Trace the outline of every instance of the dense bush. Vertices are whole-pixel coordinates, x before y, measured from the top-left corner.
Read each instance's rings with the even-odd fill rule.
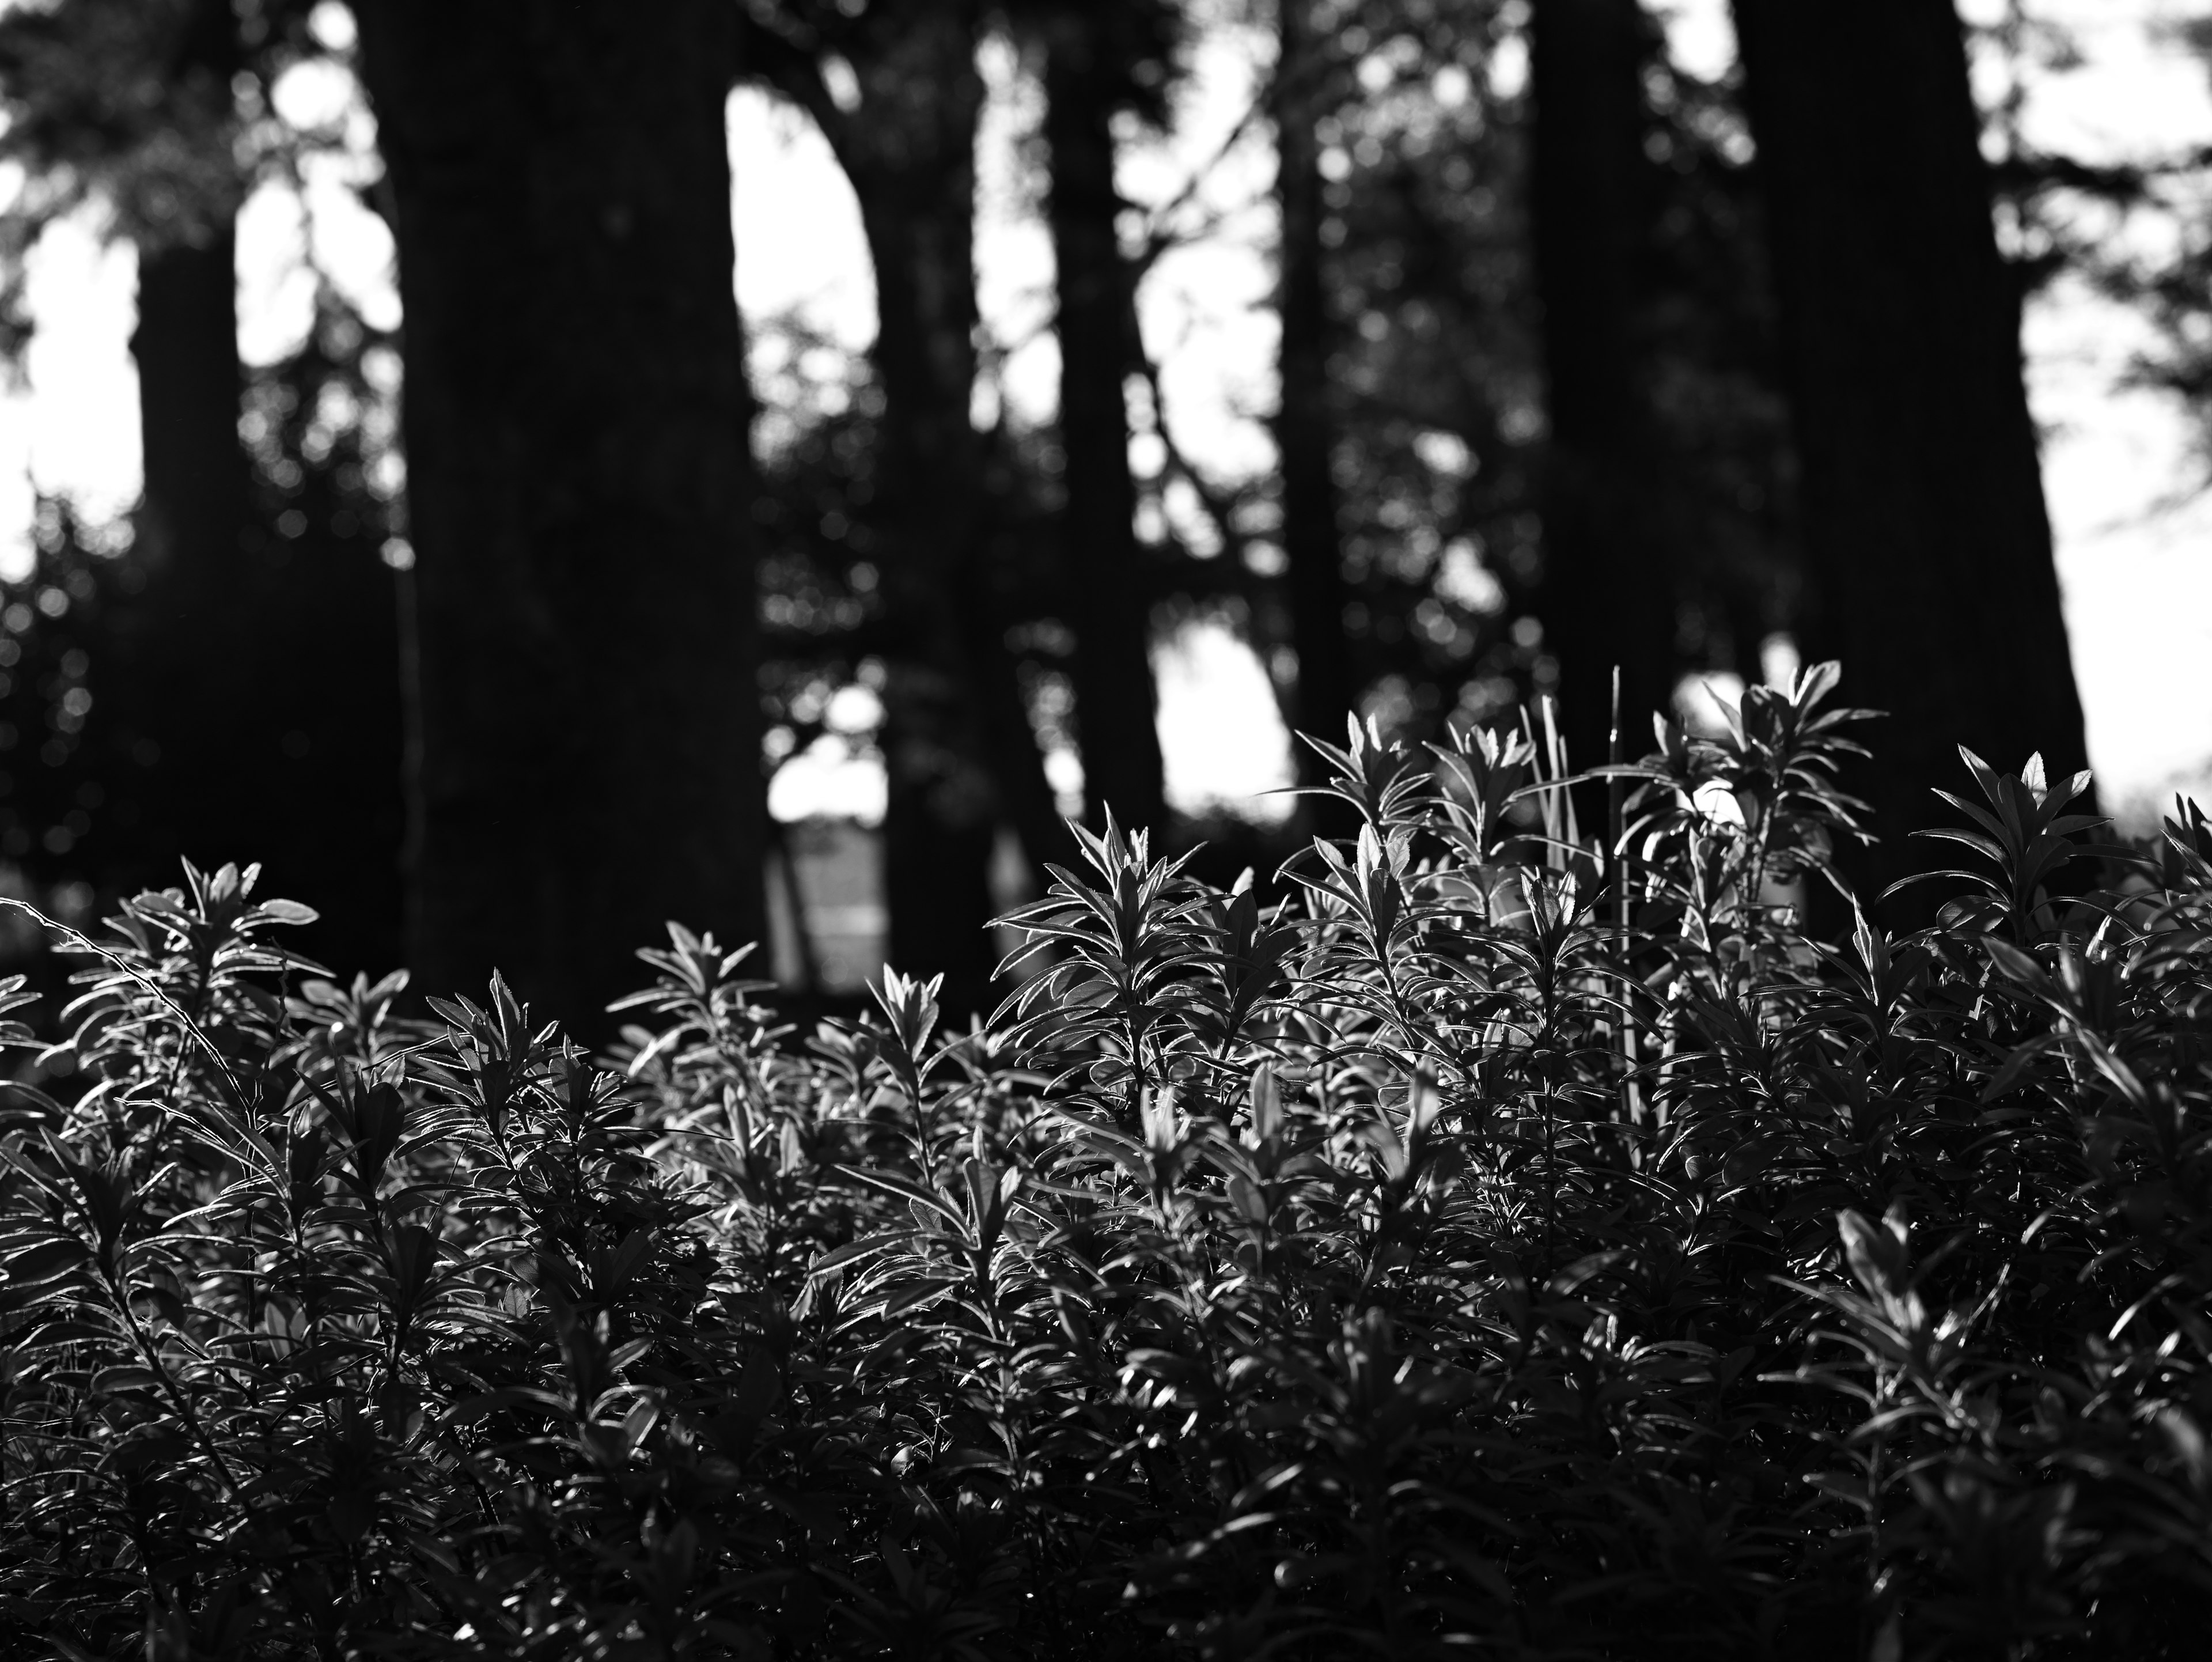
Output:
[[[83,954],[70,1101],[18,1085],[6,1108],[0,1622],[9,1654],[116,1657],[1438,1656],[2151,1657],[2199,1654],[2212,1576],[2208,1105],[2212,1105],[2212,825],[2189,806],[2145,854],[2090,849],[2072,782],[1972,770],[1953,898],[1931,928],[1892,940],[1860,918],[1841,947],[1808,935],[1796,910],[1851,828],[1831,669],[1752,692],[1717,742],[1662,730],[1661,752],[1615,778],[1607,834],[1578,839],[1556,751],[1526,728],[1414,755],[1358,734],[1334,761],[1364,829],[1294,861],[1295,906],[1207,888],[1110,832],[1026,915],[1033,972],[994,1023],[940,1033],[930,984],[887,975],[878,1015],[805,1038],[780,1028],[738,953],[674,928],[619,1055],[595,1065],[506,991],[397,1016],[401,983],[319,979],[274,944],[303,915],[231,868],[135,901]]]

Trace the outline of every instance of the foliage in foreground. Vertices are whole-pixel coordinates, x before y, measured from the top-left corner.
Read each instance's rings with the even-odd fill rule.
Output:
[[[1790,903],[1851,831],[1832,669],[1752,692],[1721,740],[1680,735],[1612,788],[1620,831],[1578,843],[1554,748],[1507,734],[1408,754],[1358,734],[1334,761],[1365,828],[1294,863],[1295,906],[1206,888],[1110,833],[1028,914],[1035,973],[993,1024],[940,1034],[929,985],[888,975],[877,1015],[797,1041],[719,944],[673,928],[621,1055],[599,1067],[504,989],[402,1020],[398,978],[343,987],[306,972],[272,941],[302,915],[230,869],[131,903],[86,956],[71,1030],[83,1093],[64,1103],[18,1086],[6,1107],[0,1647],[24,1657],[2054,1657],[2193,1654],[2212,1581],[2208,1123],[2212,825],[2189,805],[2148,854],[2094,850],[2112,886],[2052,898],[2095,823],[2066,811],[2080,785],[1972,769],[1957,899],[1923,932],[1814,940]]]

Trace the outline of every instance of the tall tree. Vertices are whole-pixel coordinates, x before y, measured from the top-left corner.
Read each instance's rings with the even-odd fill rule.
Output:
[[[234,706],[240,654],[226,612],[242,577],[252,472],[238,434],[245,380],[236,350],[235,217],[245,185],[229,155],[237,136],[232,78],[243,64],[236,21],[228,0],[162,0],[135,9],[110,0],[75,1],[8,18],[0,36],[0,69],[9,103],[8,149],[30,169],[46,200],[15,215],[15,235],[27,244],[58,215],[96,201],[137,253],[137,320],[129,344],[137,374],[143,485],[134,522],[136,602],[109,608],[105,619],[124,664],[101,663],[100,700],[136,755],[135,794],[160,807],[139,818],[140,847],[123,855],[124,881],[161,880],[179,851],[205,859],[238,856],[234,837],[252,813],[228,723],[214,714]]]
[[[1548,409],[1547,474],[1542,493],[1544,569],[1540,607],[1547,648],[1559,664],[1561,715],[1577,765],[1604,760],[1612,672],[1620,669],[1623,715],[1644,734],[1644,713],[1669,708],[1674,678],[1677,573],[1657,423],[1650,402],[1647,320],[1656,177],[1646,145],[1645,70],[1660,44],[1656,29],[1638,0],[1546,0],[1530,11],[1534,126],[1530,194]]]
[[[1124,384],[1136,361],[1129,338],[1131,272],[1120,247],[1114,121],[1116,113],[1148,100],[1133,70],[1165,56],[1165,15],[1157,5],[1102,8],[1080,3],[1055,7],[1045,18],[1045,134],[1050,154],[1048,215],[1057,267],[1057,332],[1061,358],[1060,428],[1066,460],[1065,535],[1073,580],[1081,588],[1074,673],[1079,740],[1085,769],[1087,817],[1096,827],[1109,806],[1122,825],[1157,827],[1165,819],[1156,685],[1149,656],[1152,585],[1134,523],[1136,490],[1128,456],[1131,429]]]
[[[136,521],[149,585],[137,621],[146,675],[125,709],[149,741],[150,790],[163,798],[168,830],[181,850],[203,861],[245,857],[253,804],[230,761],[229,722],[209,719],[216,710],[235,710],[244,691],[242,656],[225,624],[243,585],[252,470],[238,435],[244,380],[236,350],[235,213],[240,191],[229,187],[179,198],[166,224],[150,216],[138,239],[137,320],[129,344],[138,375],[144,485]],[[232,79],[243,61],[228,0],[192,0],[173,10],[164,75],[172,131],[206,139],[231,129]]]
[[[240,12],[227,0],[65,0],[0,22],[0,86],[10,119],[4,145],[33,180],[8,219],[10,238],[27,242],[56,216],[89,198],[137,254],[137,320],[130,342],[138,380],[143,482],[131,551],[94,584],[106,598],[67,626],[83,643],[62,656],[100,711],[89,728],[62,712],[39,754],[41,769],[82,773],[69,822],[33,837],[47,875],[88,879],[104,892],[177,880],[176,859],[267,861],[272,881],[325,912],[307,948],[342,963],[387,963],[397,956],[399,731],[395,581],[377,556],[383,508],[361,484],[359,435],[324,416],[331,380],[358,382],[364,331],[326,305],[299,353],[252,376],[256,453],[240,441],[249,381],[238,357],[235,254],[239,204],[261,179],[284,176],[314,138],[276,119],[241,120],[287,67],[325,51],[297,4]],[[338,402],[358,409],[357,385]]]
[[[988,595],[979,591],[988,508],[982,444],[969,419],[975,380],[974,140],[984,92],[975,63],[975,20],[968,7],[945,5],[892,19],[872,9],[877,27],[858,43],[861,119],[836,124],[838,152],[855,190],[878,279],[878,329],[872,357],[885,396],[877,508],[893,536],[887,572],[899,648],[890,655],[883,744],[889,777],[884,836],[890,961],[916,972],[944,974],[948,1001],[955,1009],[980,1004],[990,973],[990,855],[1009,805],[992,740],[990,687],[994,654]]]
[[[1959,17],[1947,0],[1735,0],[1780,300],[1785,354],[1803,469],[1813,653],[1841,659],[1856,701],[1888,711],[1875,741],[1882,765],[1869,792],[1884,848],[1872,871],[1894,876],[1910,857],[1903,839],[1939,812],[1929,788],[1955,783],[1960,741],[2006,768],[2040,749],[2055,773],[2084,765],[2086,749],[2022,371],[2018,291],[1994,240],[1990,191]]]
[[[366,0],[358,8],[364,66],[394,204],[405,324],[405,435],[417,614],[413,959],[423,985],[477,986],[494,967],[570,1021],[586,1021],[636,977],[631,953],[676,917],[738,941],[760,934],[764,902],[754,578],[745,528],[750,478],[740,332],[734,301],[725,100],[733,64],[733,10],[720,0],[513,9]]]
[[[1324,186],[1317,126],[1336,81],[1336,54],[1312,0],[1278,0],[1278,60],[1272,98],[1278,149],[1279,400],[1274,429],[1282,475],[1282,530],[1297,680],[1291,707],[1298,730],[1337,743],[1357,697],[1345,635],[1347,602],[1335,467],[1336,421],[1329,376],[1332,331],[1324,270]],[[1300,745],[1297,762],[1303,780],[1316,783],[1322,770],[1312,752]]]
[[[866,9],[855,17],[830,4],[791,4],[766,14],[745,39],[750,67],[815,118],[854,191],[877,280],[878,332],[871,358],[883,399],[871,509],[885,570],[887,687],[882,740],[888,782],[884,839],[890,962],[914,973],[942,973],[947,1008],[974,1009],[986,999],[993,964],[991,862],[1000,829],[1012,824],[1032,863],[1055,851],[1061,833],[1006,638],[1011,623],[993,553],[994,504],[988,446],[970,417],[977,371],[974,145],[985,91],[975,60],[984,9],[970,0]]]

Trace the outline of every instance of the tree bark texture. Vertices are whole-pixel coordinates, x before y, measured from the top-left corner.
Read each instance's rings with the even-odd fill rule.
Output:
[[[481,988],[495,966],[548,1012],[589,1032],[608,999],[641,980],[632,954],[678,918],[733,944],[761,934],[764,905],[759,699],[742,339],[734,301],[725,101],[733,63],[732,13],[716,0],[517,7],[365,0],[359,11],[364,65],[395,207],[405,326],[405,406],[419,708],[412,852],[414,965],[426,991]]]
[[[1669,536],[1661,451],[1648,392],[1649,353],[1642,324],[1650,271],[1650,234],[1656,197],[1648,155],[1643,72],[1656,42],[1638,0],[1541,0],[1531,11],[1534,148],[1531,185],[1534,245],[1543,314],[1541,344],[1548,393],[1547,472],[1542,496],[1544,565],[1541,614],[1547,649],[1559,667],[1559,715],[1575,766],[1605,761],[1613,670],[1620,669],[1624,746],[1632,758],[1648,745],[1650,712],[1670,713],[1674,678],[1678,562]]]
[[[1784,349],[1802,460],[1812,612],[1805,644],[1811,655],[1842,661],[1850,701],[1888,711],[1867,734],[1876,759],[1865,782],[1883,846],[1865,874],[1893,878],[1914,862],[1907,834],[1955,818],[1929,788],[1968,788],[1954,746],[1961,741],[2008,770],[2039,749],[2055,774],[2085,765],[2085,743],[2022,370],[2017,288],[1999,257],[1960,23],[1949,0],[1737,0],[1735,7],[1782,306]]]
[[[1273,95],[1279,155],[1276,192],[1280,218],[1279,286],[1280,394],[1274,426],[1283,481],[1281,502],[1293,649],[1297,658],[1297,691],[1291,703],[1297,729],[1336,745],[1343,743],[1346,715],[1356,709],[1356,693],[1346,636],[1345,612],[1349,595],[1342,569],[1342,542],[1334,466],[1336,415],[1328,378],[1332,328],[1324,290],[1323,188],[1317,125],[1331,80],[1328,44],[1314,18],[1312,0],[1279,0],[1278,67]],[[1327,771],[1308,746],[1295,745],[1302,783],[1317,783]]]
[[[1066,459],[1066,539],[1077,596],[1076,714],[1085,772],[1086,819],[1097,829],[1109,806],[1124,826],[1160,827],[1165,819],[1156,685],[1150,657],[1151,599],[1142,549],[1133,527],[1136,492],[1129,460],[1130,428],[1123,381],[1131,369],[1129,274],[1119,248],[1113,122],[1119,94],[1129,85],[1126,65],[1114,62],[1111,21],[1085,7],[1073,7],[1054,17],[1047,36],[1045,132],[1050,153],[1049,217],[1057,267],[1058,332],[1062,362],[1060,420]]]

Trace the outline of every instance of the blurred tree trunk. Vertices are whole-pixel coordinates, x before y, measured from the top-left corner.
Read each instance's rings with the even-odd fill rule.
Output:
[[[1735,0],[1782,308],[1784,348],[1802,459],[1812,614],[1807,655],[1841,659],[1850,701],[1889,711],[1868,734],[1877,759],[1869,794],[1884,848],[1864,871],[1887,880],[1917,859],[1904,840],[1911,831],[1953,818],[1929,788],[1963,785],[1954,746],[1963,742],[2007,770],[2040,749],[2055,774],[2084,766],[2086,749],[2022,371],[2017,290],[1994,241],[1990,184],[1959,20],[1948,0]]]
[[[981,9],[963,0],[942,4],[870,10],[855,18],[823,6],[807,10],[789,34],[757,15],[744,38],[749,68],[805,107],[828,138],[857,197],[877,282],[878,333],[871,356],[884,399],[872,517],[884,552],[888,680],[882,739],[887,773],[884,876],[891,963],[909,973],[944,975],[943,1004],[957,1014],[984,1005],[993,968],[991,863],[1000,826],[1012,825],[1031,865],[1057,852],[1061,830],[1006,637],[1011,610],[998,588],[990,447],[972,424],[978,318],[974,264],[975,140],[985,90],[974,61]],[[853,84],[834,94],[824,73],[832,52],[850,66]]]
[[[1317,125],[1331,78],[1327,38],[1312,16],[1312,0],[1281,0],[1279,9],[1279,57],[1273,95],[1279,155],[1277,195],[1281,223],[1279,283],[1280,395],[1274,429],[1282,473],[1282,533],[1297,676],[1293,708],[1297,729],[1340,746],[1356,697],[1344,625],[1349,593],[1344,577],[1334,456],[1336,422],[1328,376],[1332,329],[1324,290],[1323,188]],[[1317,783],[1327,770],[1307,746],[1295,745],[1301,782]]]
[[[226,214],[203,241],[143,249],[139,258],[137,324],[130,344],[140,385],[140,418],[144,484],[137,529],[149,573],[190,581],[197,588],[216,588],[237,563],[248,509],[251,466],[238,438],[244,378],[236,350],[234,221]]]
[[[414,964],[424,991],[478,989],[495,965],[550,1015],[603,1032],[605,1002],[643,977],[632,956],[675,917],[736,944],[763,931],[763,812],[743,350],[734,301],[725,101],[733,58],[733,13],[716,0],[501,8],[363,0],[358,9],[365,70],[396,208],[407,364],[405,425],[416,606],[419,716],[412,850]]]
[[[1123,381],[1131,368],[1129,275],[1119,247],[1113,118],[1129,82],[1127,65],[1115,62],[1110,21],[1079,5],[1055,15],[1047,32],[1045,132],[1050,154],[1049,216],[1057,268],[1058,335],[1062,361],[1060,420],[1066,459],[1066,539],[1082,610],[1076,618],[1076,709],[1085,782],[1086,819],[1098,828],[1109,807],[1127,827],[1163,827],[1166,818],[1157,720],[1158,693],[1150,656],[1150,598],[1143,551],[1133,526],[1136,493],[1128,456],[1130,428]]]
[[[1624,746],[1632,758],[1649,746],[1650,711],[1670,712],[1675,665],[1677,557],[1668,539],[1662,454],[1649,396],[1650,355],[1642,329],[1656,193],[1645,148],[1644,69],[1660,40],[1638,0],[1544,0],[1531,10],[1531,81],[1535,108],[1530,206],[1543,317],[1541,345],[1548,391],[1548,472],[1543,491],[1545,642],[1559,668],[1560,715],[1574,764],[1585,767],[1605,760],[1613,669],[1620,668]]]
[[[229,612],[246,574],[243,550],[251,514],[252,468],[239,436],[244,380],[236,345],[235,192],[179,205],[169,224],[151,226],[140,236],[136,325],[129,344],[138,376],[143,484],[135,528],[148,586],[129,627],[128,663],[117,665],[120,725],[137,737],[141,812],[126,882],[175,882],[179,854],[207,865],[255,857],[252,782],[237,763],[236,708],[246,690],[238,631]],[[227,0],[198,0],[181,11],[163,77],[179,131],[223,133],[240,54],[234,19]]]
[[[252,803],[234,800],[248,782],[234,776],[235,703],[244,692],[236,641],[226,608],[246,576],[241,547],[248,523],[252,470],[239,438],[243,380],[236,350],[234,222],[227,212],[200,241],[141,248],[137,289],[137,321],[130,343],[139,382],[144,489],[135,523],[148,577],[123,688],[125,722],[143,738],[144,865],[134,880],[174,882],[173,859],[185,853],[203,864],[252,858],[257,851],[236,839],[252,826]]]
[[[842,125],[840,151],[858,197],[878,280],[878,333],[872,357],[885,396],[877,500],[889,551],[886,578],[899,645],[890,658],[884,742],[888,776],[884,864],[891,962],[912,973],[944,974],[945,1005],[957,1012],[981,1005],[991,971],[989,865],[999,825],[1009,810],[992,742],[988,681],[996,667],[986,596],[977,592],[987,531],[985,449],[971,423],[977,317],[973,259],[975,135],[984,93],[974,61],[974,21],[953,8],[932,8],[878,31],[867,60],[859,64],[864,118]]]

